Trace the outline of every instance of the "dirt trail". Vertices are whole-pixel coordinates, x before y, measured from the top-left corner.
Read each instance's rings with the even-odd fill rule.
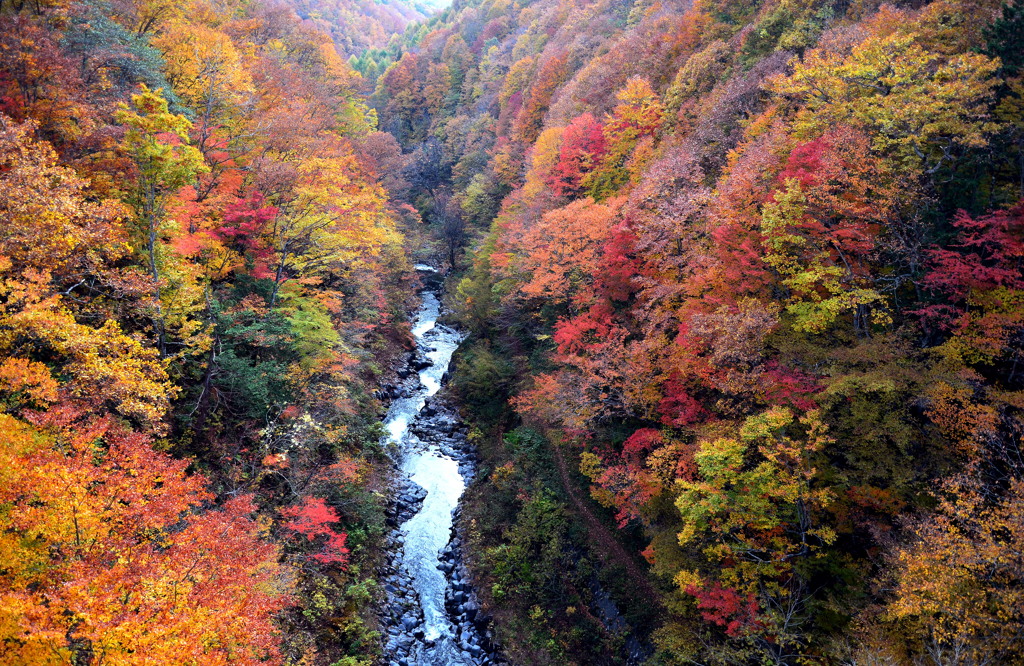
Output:
[[[577,511],[583,518],[587,525],[587,534],[597,544],[596,553],[605,563],[610,559],[626,570],[633,584],[640,587],[647,596],[651,603],[660,604],[660,595],[649,582],[647,575],[632,556],[619,542],[614,535],[592,512],[586,501],[580,497],[576,486],[573,482],[561,446],[554,444],[552,448],[563,487]]]

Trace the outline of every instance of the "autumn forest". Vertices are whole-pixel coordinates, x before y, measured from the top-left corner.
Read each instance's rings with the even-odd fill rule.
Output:
[[[314,666],[693,665],[981,666],[1024,663],[1024,3],[1016,0],[115,0],[0,0],[0,662],[3,666],[250,665]],[[440,650],[406,520],[438,499],[415,484],[405,460],[416,449],[458,465],[457,511],[444,510],[443,551],[427,553],[450,646]],[[439,366],[437,332],[458,349]]]

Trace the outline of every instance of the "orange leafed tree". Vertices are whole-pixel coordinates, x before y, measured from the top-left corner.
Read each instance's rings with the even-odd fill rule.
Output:
[[[521,265],[532,277],[524,286],[522,291],[529,296],[540,296],[560,300],[569,298],[602,271],[601,260],[603,246],[610,236],[616,221],[617,209],[621,202],[615,201],[599,204],[590,199],[584,199],[548,213],[528,231],[524,241],[526,254]]]
[[[217,509],[203,510],[211,498],[202,477],[185,473],[188,461],[176,461],[152,449],[147,439],[118,425],[111,419],[85,417],[74,406],[56,406],[30,423],[7,414],[0,415],[0,431],[4,440],[0,500],[5,508],[4,529],[0,538],[0,557],[6,563],[0,575],[0,661],[9,664],[66,664],[91,659],[110,664],[133,664],[143,655],[154,663],[252,664],[275,663],[279,658],[271,615],[285,603],[287,585],[277,561],[277,547],[261,540],[261,526],[248,517],[254,508],[249,498],[236,498]]]

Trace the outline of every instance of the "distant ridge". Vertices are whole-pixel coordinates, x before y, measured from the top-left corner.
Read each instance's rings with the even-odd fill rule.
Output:
[[[302,19],[312,22],[317,28],[331,36],[344,56],[358,55],[367,49],[386,47],[393,36],[402,34],[410,23],[424,19],[451,3],[444,0],[417,0],[413,2],[402,0],[291,0],[290,4]]]

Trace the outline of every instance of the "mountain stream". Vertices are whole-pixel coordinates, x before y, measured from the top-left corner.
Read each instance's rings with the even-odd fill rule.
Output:
[[[387,602],[382,610],[386,662],[391,666],[484,666],[503,663],[492,644],[488,618],[481,613],[461,558],[461,541],[452,528],[459,515],[458,504],[463,491],[475,472],[475,455],[466,438],[466,429],[453,409],[437,398],[450,362],[463,336],[457,331],[436,322],[442,313],[436,278],[422,292],[422,303],[414,317],[412,330],[416,347],[407,367],[400,369],[401,385],[390,388],[392,401],[384,423],[397,464],[399,478],[388,521],[393,528],[388,537],[390,561],[381,573]],[[422,264],[416,268],[428,279],[435,270]]]

